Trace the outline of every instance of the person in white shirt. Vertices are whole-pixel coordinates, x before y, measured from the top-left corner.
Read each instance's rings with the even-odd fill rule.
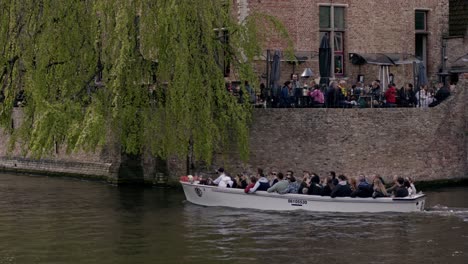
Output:
[[[232,179],[224,173],[224,168],[220,167],[217,171],[220,175],[219,174],[218,178],[213,181],[213,184],[216,185],[221,188],[225,188],[232,187],[233,183]]]
[[[417,190],[416,189],[413,181],[410,177],[406,177],[405,180],[405,186],[406,186],[408,190],[409,196],[415,195],[417,194]]]

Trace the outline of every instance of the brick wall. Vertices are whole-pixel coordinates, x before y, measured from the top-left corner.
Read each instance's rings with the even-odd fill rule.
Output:
[[[157,181],[156,176],[160,173],[167,174],[167,166],[164,161],[148,153],[141,155],[126,155],[121,153],[119,145],[110,131],[107,136],[107,143],[103,148],[98,148],[93,152],[78,151],[71,153],[67,153],[65,145],[58,145],[56,151],[38,159],[35,158],[29,154],[24,155],[23,150],[26,146],[17,143],[12,150],[9,150],[9,143],[11,135],[2,129],[0,129],[0,171],[55,175],[62,175],[76,176],[84,178],[100,179],[115,183],[140,183],[144,182],[151,183]],[[22,108],[14,108],[12,115],[12,127],[17,128],[20,126],[23,119],[23,115]]]
[[[468,108],[466,107],[468,83],[468,79],[461,81],[457,88],[456,93],[445,102],[434,108],[421,109],[413,108],[371,109],[255,109],[250,140],[251,156],[249,162],[244,165],[233,151],[226,156],[217,155],[214,167],[224,165],[231,175],[246,170],[253,173],[258,166],[268,171],[274,169],[284,171],[291,169],[301,175],[303,170],[308,170],[322,175],[331,170],[351,176],[356,176],[361,173],[368,175],[376,173],[388,178],[394,175],[413,176],[419,181],[460,178],[467,178],[468,150],[467,132],[468,124]]]
[[[448,0],[419,0],[415,1],[399,0],[381,0],[377,1],[359,0],[352,1],[348,0],[335,1],[325,0],[248,0],[250,13],[261,12],[275,16],[285,25],[294,43],[294,50],[299,51],[311,51],[319,53],[319,3],[347,4],[345,18],[346,29],[345,34],[345,76],[354,82],[357,78],[360,68],[350,64],[348,58],[348,53],[415,53],[415,9],[422,9],[428,11],[427,24],[429,33],[427,46],[428,54],[427,70],[430,79],[437,79],[436,74],[441,66],[441,44],[442,36],[448,32]],[[397,85],[413,81],[411,66],[390,67],[390,72],[395,73]],[[272,32],[268,38],[263,49],[282,49],[286,48],[286,42],[282,40]],[[300,65],[295,71],[301,73],[305,67],[310,67],[318,74],[318,56],[312,57],[307,64]],[[366,75],[366,80],[375,80],[378,76],[378,66],[373,66],[361,71],[360,73]],[[291,73],[291,68],[284,63],[282,78],[280,83],[284,82]],[[259,72],[266,72],[263,68]]]
[[[454,95],[436,108],[420,109],[413,108],[369,109],[255,109],[251,128],[250,145],[251,151],[250,160],[245,164],[241,162],[235,152],[216,155],[213,166],[201,168],[206,173],[212,173],[217,166],[224,166],[232,175],[246,170],[252,172],[259,166],[268,171],[274,169],[283,171],[291,169],[297,173],[308,170],[324,175],[328,171],[332,170],[352,176],[362,173],[368,175],[376,173],[388,178],[393,175],[412,176],[421,181],[429,180],[462,178],[467,176],[468,152],[468,109],[465,104],[468,99],[468,76],[462,75]],[[148,154],[132,158],[130,163],[124,164],[127,157],[109,154],[116,152],[113,147],[93,153],[77,153],[68,155],[64,152],[38,160],[22,156],[15,152],[9,155],[6,151],[8,135],[1,131],[0,144],[0,170],[67,175],[78,175],[82,177],[100,178],[112,181],[130,180],[135,179],[141,182],[141,175],[119,175],[123,169],[132,172],[138,171],[131,168],[137,168],[147,182],[154,182],[158,180],[156,176],[161,167],[165,167],[165,162],[157,159]],[[172,158],[167,161],[168,173],[172,180],[185,173],[185,162]]]
[[[466,54],[468,54],[468,34],[467,36],[461,37],[455,37],[446,39],[447,47],[447,67],[449,68],[453,66],[457,59]]]

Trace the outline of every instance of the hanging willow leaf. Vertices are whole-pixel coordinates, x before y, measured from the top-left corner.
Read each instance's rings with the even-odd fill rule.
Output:
[[[220,60],[229,61],[235,78],[257,85],[252,63],[254,57],[260,54],[259,27],[275,28],[287,39],[286,30],[272,17],[253,13],[247,20],[240,24],[233,18],[231,1],[207,0],[103,0],[99,1],[23,0],[6,0],[0,2],[0,83],[4,102],[0,104],[0,124],[5,128],[9,127],[15,96],[22,90],[26,96],[23,125],[12,136],[13,143],[19,140],[25,147],[25,153],[39,157],[49,154],[56,144],[65,144],[70,152],[81,150],[92,151],[109,143],[108,135],[117,139],[124,153],[139,154],[146,150],[163,158],[173,155],[187,156],[190,144],[197,159],[210,162],[214,152],[228,147],[232,141],[236,142],[242,158],[246,159],[248,154],[248,130],[252,107],[239,102],[225,90],[224,70]]]

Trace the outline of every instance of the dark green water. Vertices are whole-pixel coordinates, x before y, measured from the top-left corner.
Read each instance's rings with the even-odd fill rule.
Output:
[[[0,263],[190,263],[287,263],[468,263],[468,187],[461,187],[428,192],[428,212],[405,214],[342,214],[299,212],[286,213],[199,207],[185,202],[182,191],[148,188],[144,189],[122,188],[101,183],[81,181],[73,179],[7,175],[0,175]]]

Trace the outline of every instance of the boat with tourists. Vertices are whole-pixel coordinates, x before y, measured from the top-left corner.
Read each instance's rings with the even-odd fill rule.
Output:
[[[382,198],[337,197],[297,194],[285,194],[271,193],[264,191],[260,191],[250,194],[246,194],[243,189],[229,188],[221,188],[217,186],[203,185],[196,181],[179,181],[182,185],[187,201],[197,205],[208,206],[217,206],[252,209],[282,211],[301,210],[323,212],[415,212],[424,210],[425,200],[426,194],[420,193],[405,197],[380,197]]]

